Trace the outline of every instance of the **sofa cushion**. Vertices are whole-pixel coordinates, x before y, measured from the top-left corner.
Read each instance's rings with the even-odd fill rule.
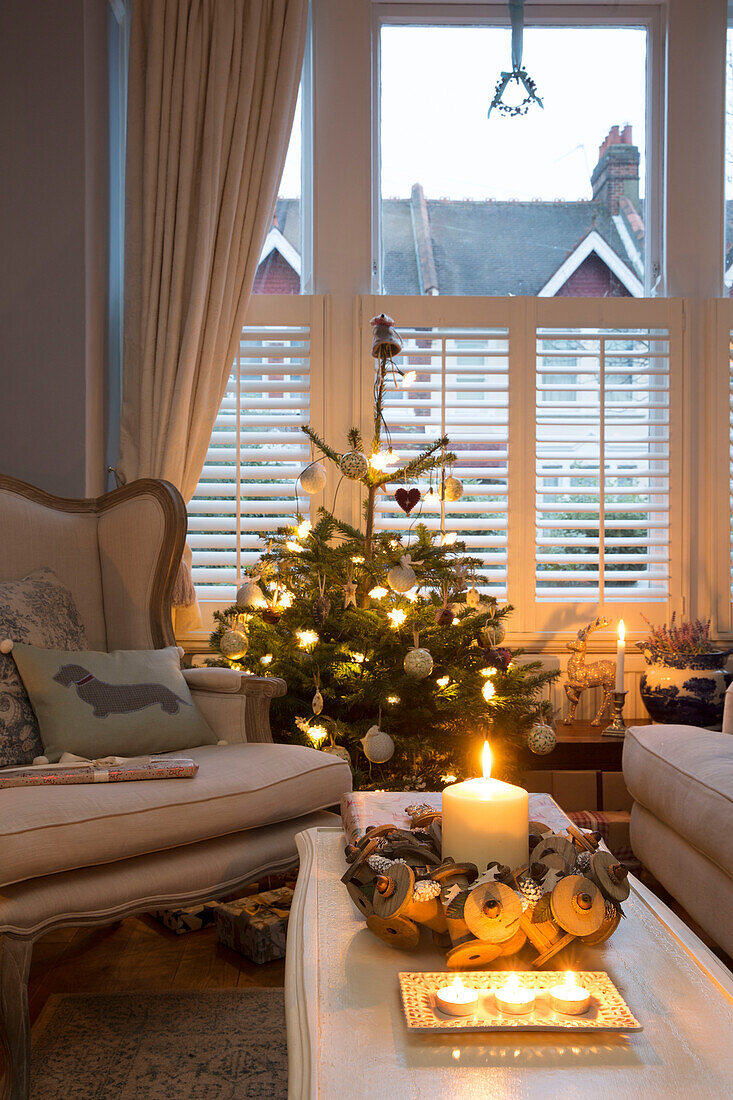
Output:
[[[733,876],[733,849],[723,841],[733,824],[733,736],[689,726],[653,725],[632,728],[627,731],[623,754],[623,769],[626,785],[634,800],[684,838],[695,848]]]
[[[199,763],[199,772],[194,779],[6,789],[0,792],[0,886],[79,867],[103,864],[293,818],[339,803],[342,794],[351,789],[351,772],[347,764],[333,756],[307,747],[257,743],[201,747],[186,752]]]
[[[65,650],[83,650],[87,648],[87,637],[72,594],[51,569],[42,568],[18,580],[0,581],[0,641],[25,642],[37,647]],[[0,766],[30,764],[34,758],[43,752],[38,722],[12,657],[7,653],[0,653]]]

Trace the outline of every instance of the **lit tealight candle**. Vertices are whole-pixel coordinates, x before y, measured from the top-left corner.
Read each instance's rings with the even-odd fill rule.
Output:
[[[550,999],[552,1008],[561,1013],[573,1015],[579,1015],[586,1012],[590,1004],[590,995],[588,991],[577,984],[575,976],[572,972],[566,972],[564,983],[550,988]]]
[[[478,992],[463,985],[458,974],[451,985],[439,988],[436,992],[437,1005],[441,1011],[449,1015],[458,1016],[467,1016],[475,1013],[478,1005]]]
[[[494,995],[497,1006],[501,1012],[512,1014],[525,1014],[530,1012],[534,1009],[536,996],[534,990],[521,986],[515,972],[510,972],[506,984],[502,987],[495,990]]]

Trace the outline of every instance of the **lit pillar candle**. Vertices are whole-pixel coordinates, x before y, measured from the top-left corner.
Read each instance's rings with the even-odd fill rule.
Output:
[[[483,776],[444,788],[442,802],[442,858],[451,857],[457,862],[472,862],[483,872],[489,862],[497,861],[513,868],[525,866],[528,860],[529,797],[525,789],[490,778],[491,762],[489,745],[485,742],[483,756]]]
[[[616,681],[615,688],[616,692],[624,692],[624,686],[625,645],[625,629],[623,620],[619,621],[618,633],[616,667]]]

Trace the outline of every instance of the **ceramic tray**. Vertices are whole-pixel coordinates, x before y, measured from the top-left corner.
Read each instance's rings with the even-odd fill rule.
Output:
[[[399,974],[403,1005],[408,1030],[419,1032],[545,1031],[549,1032],[616,1031],[642,1030],[642,1026],[631,1012],[623,998],[605,972],[580,972],[576,974],[577,983],[591,993],[591,1004],[586,1013],[578,1016],[565,1015],[551,1008],[549,989],[563,980],[563,973],[552,971],[516,972],[519,985],[534,988],[537,994],[534,1011],[523,1015],[511,1015],[498,1010],[492,989],[504,987],[507,979],[506,972],[462,972],[459,977],[464,985],[480,991],[477,1012],[472,1016],[454,1017],[445,1014],[436,1006],[435,990],[454,982],[455,972],[403,972]]]

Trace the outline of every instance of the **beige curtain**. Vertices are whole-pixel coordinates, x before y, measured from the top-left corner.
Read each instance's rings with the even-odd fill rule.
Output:
[[[293,119],[304,50],[308,0],[134,0],[129,71],[126,192],[125,344],[120,469],[126,481],[149,475],[174,482],[188,502],[195,490],[237,345],[263,242],[270,224]],[[179,635],[201,623],[196,606],[177,609],[175,625]]]

